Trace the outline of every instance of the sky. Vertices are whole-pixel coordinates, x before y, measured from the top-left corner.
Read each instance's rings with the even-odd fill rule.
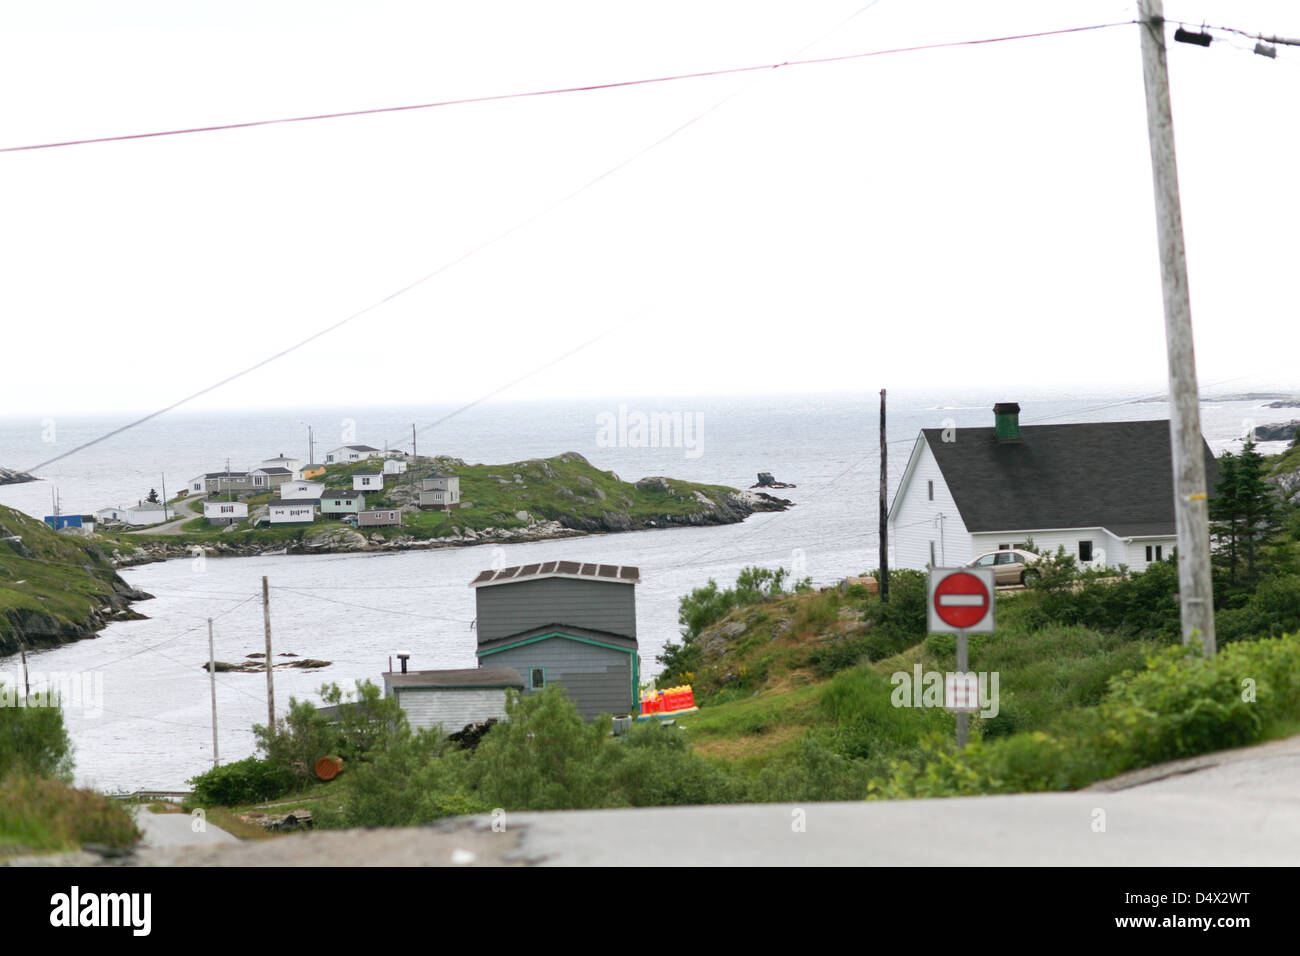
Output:
[[[1086,395],[1118,388],[1157,393],[1166,385],[1165,346],[1138,28],[1128,27],[587,92],[44,150],[0,153],[0,413],[7,417],[164,407],[342,322],[337,329],[191,402],[198,409],[469,401],[495,390],[513,399],[956,388],[984,384]],[[0,147],[585,85],[1132,20],[1135,3],[904,0],[623,2],[160,2],[90,0],[0,7]],[[1225,388],[1300,388],[1294,368],[1300,334],[1290,280],[1300,252],[1294,108],[1300,89],[1300,46],[1264,59],[1242,37],[1203,48],[1170,42],[1171,85],[1200,382]],[[1167,0],[1166,17],[1300,37],[1300,8],[1281,2]]]

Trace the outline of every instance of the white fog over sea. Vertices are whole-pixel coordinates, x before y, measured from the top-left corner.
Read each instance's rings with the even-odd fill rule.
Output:
[[[175,560],[125,569],[122,577],[155,597],[134,606],[149,619],[111,624],[95,638],[28,654],[32,674],[76,674],[93,693],[66,713],[79,782],[107,790],[176,789],[212,763],[206,619],[215,618],[217,659],[236,662],[263,648],[261,576],[269,576],[275,650],[333,662],[324,670],[275,672],[277,712],[284,713],[290,697],[314,700],[321,683],[379,679],[395,649],[410,649],[413,668],[474,667],[473,594],[467,583],[495,557],[490,545],[396,553]],[[877,566],[878,395],[854,395],[626,400],[627,411],[682,413],[694,424],[693,447],[609,447],[598,439],[597,416],[619,412],[619,403],[605,400],[481,404],[419,435],[419,452],[494,464],[574,452],[630,481],[653,474],[748,488],[761,470],[798,487],[776,493],[796,503],[788,512],[756,514],[737,526],[654,530],[501,546],[505,565],[563,558],[639,566],[638,629],[645,678],[657,672],[655,657],[678,634],[677,599],[710,578],[729,585],[744,565],[801,566],[800,573],[823,585]],[[63,513],[84,513],[141,499],[154,487],[174,495],[193,475],[231,465],[238,470],[280,453],[307,458],[307,425],[315,429],[316,457],[345,442],[344,427],[356,426],[346,441],[410,449],[412,421],[420,428],[453,410],[451,406],[170,413],[42,469],[39,482],[0,487],[0,503],[39,517],[50,514],[51,490],[57,488]],[[919,427],[991,425],[994,401],[1020,401],[1022,424],[1167,418],[1169,406],[1113,391],[1074,399],[1005,390],[949,394],[891,391],[888,427],[891,490],[900,477]],[[0,466],[28,469],[130,420],[131,416],[42,418],[0,418]],[[255,751],[250,725],[266,721],[265,678],[261,673],[226,673],[217,675],[221,761],[240,759]],[[1249,422],[1265,424],[1300,417],[1295,409],[1270,409],[1253,400],[1203,403],[1202,428],[1215,453],[1238,444]],[[17,658],[0,658],[0,680],[19,671]]]

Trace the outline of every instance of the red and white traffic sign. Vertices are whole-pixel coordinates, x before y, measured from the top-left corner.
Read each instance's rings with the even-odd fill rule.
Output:
[[[969,568],[945,569],[936,568],[929,571],[928,631],[932,633],[948,633],[965,631],[971,633],[992,633],[994,629],[994,605],[995,583],[993,570]]]

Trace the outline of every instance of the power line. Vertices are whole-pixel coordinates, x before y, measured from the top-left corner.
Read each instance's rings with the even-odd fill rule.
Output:
[[[804,66],[822,65],[890,55],[1041,38],[1099,30],[1135,24],[1137,20],[1120,21],[1028,33],[899,47],[822,58],[792,59],[777,62],[617,81],[443,100],[423,103],[345,111],[118,135],[86,138],[0,148],[0,153],[27,151],[156,138],[391,113],[416,111],[493,102],[600,91]],[[873,3],[858,12],[868,10]]]

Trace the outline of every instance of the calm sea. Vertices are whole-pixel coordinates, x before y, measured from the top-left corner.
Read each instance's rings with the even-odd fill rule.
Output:
[[[378,681],[395,649],[410,649],[413,668],[474,667],[473,596],[467,582],[498,559],[509,565],[560,558],[639,565],[638,623],[645,674],[656,673],[655,655],[679,633],[675,614],[680,596],[711,578],[729,584],[745,565],[785,566],[821,585],[876,567],[878,395],[851,395],[625,401],[625,414],[675,413],[691,423],[691,447],[619,447],[597,428],[602,416],[620,417],[620,402],[482,404],[418,435],[420,454],[449,454],[473,462],[501,463],[574,451],[629,480],[655,474],[748,488],[760,470],[799,487],[779,493],[797,503],[789,512],[755,515],[740,525],[613,534],[551,542],[451,549],[415,553],[179,560],[124,570],[126,579],[157,597],[136,606],[149,619],[113,624],[96,638],[29,655],[29,669],[38,681],[49,675],[62,683],[79,781],[105,789],[177,788],[213,762],[205,619],[213,617],[217,659],[236,662],[264,647],[260,578],[269,577],[275,651],[333,662],[321,671],[276,671],[276,711],[284,713],[290,697],[313,700],[322,682]],[[240,469],[282,452],[307,458],[307,427],[315,429],[316,457],[344,442],[410,448],[411,423],[424,427],[453,409],[421,407],[170,414],[43,469],[41,482],[0,488],[0,502],[39,517],[50,513],[51,490],[56,488],[65,514],[133,502],[165,484],[171,494],[196,474],[230,465]],[[951,422],[959,426],[991,424],[993,400],[1018,399],[1024,423],[1167,418],[1164,403],[1132,404],[1120,393],[1068,399],[1027,395],[891,393],[888,434],[891,486],[898,481],[918,429]],[[128,418],[0,419],[0,464],[25,469],[105,432]],[[250,725],[267,720],[265,675],[227,673],[217,677],[220,757],[224,763],[255,751]],[[1288,410],[1268,410],[1255,401],[1204,405],[1203,430],[1217,452],[1243,433],[1243,422],[1287,421]],[[18,660],[0,658],[0,680],[17,678]]]

